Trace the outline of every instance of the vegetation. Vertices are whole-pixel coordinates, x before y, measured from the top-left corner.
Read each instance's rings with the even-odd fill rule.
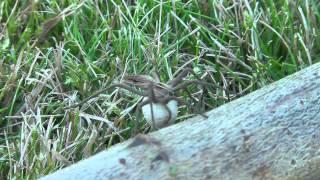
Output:
[[[133,74],[150,74],[157,71],[162,81],[170,80],[185,67],[190,67],[206,81],[221,87],[205,94],[203,110],[209,110],[235,98],[253,91],[319,61],[320,53],[320,4],[317,0],[240,1],[192,0],[188,1],[116,0],[61,0],[41,1],[1,0],[0,5],[0,153],[0,179],[32,179],[52,172],[107,148],[130,137],[130,130],[135,120],[134,108],[140,98],[128,92],[115,89],[92,99],[79,107],[72,109],[64,109],[78,102],[116,81],[120,81],[124,73]],[[181,106],[178,120],[181,121],[192,115],[190,106]],[[195,85],[189,89],[196,98],[200,90]],[[179,95],[188,99],[185,93]]]

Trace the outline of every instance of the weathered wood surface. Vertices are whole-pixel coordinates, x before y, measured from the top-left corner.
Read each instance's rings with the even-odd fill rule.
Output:
[[[208,112],[209,119],[196,117],[150,134],[150,143],[130,147],[132,140],[117,145],[103,152],[43,178],[56,180],[89,179],[224,179],[320,179],[320,65],[319,63],[239,99]]]

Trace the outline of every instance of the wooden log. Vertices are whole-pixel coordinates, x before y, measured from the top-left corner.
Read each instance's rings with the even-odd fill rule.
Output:
[[[42,178],[43,180],[102,179],[221,179],[226,180],[237,179],[320,179],[320,64],[318,63],[241,98],[208,112],[209,119],[205,119],[199,116],[144,136],[140,135],[135,138],[114,146],[107,150],[59,171]]]

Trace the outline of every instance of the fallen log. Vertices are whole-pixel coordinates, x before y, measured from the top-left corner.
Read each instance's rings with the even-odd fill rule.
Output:
[[[144,136],[140,135],[135,138],[114,146],[107,150],[80,162],[42,178],[45,180],[56,179],[60,180],[65,179],[180,179],[307,179],[320,179],[320,64],[318,63],[252,93],[213,110],[207,113],[208,120],[199,116]]]

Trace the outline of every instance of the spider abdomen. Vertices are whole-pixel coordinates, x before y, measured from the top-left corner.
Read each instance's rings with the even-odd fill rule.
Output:
[[[173,124],[177,117],[178,111],[178,102],[175,100],[170,100],[167,104],[159,103],[152,103],[153,113],[154,120],[155,124],[156,127],[152,127],[155,128],[161,128],[171,124]],[[151,107],[150,103],[143,106],[142,107],[142,112],[147,122],[152,126],[153,126],[152,118]],[[169,110],[170,110],[171,115],[169,115],[168,109]],[[169,117],[170,116],[171,116],[170,120]],[[167,106],[168,108],[164,107]]]

